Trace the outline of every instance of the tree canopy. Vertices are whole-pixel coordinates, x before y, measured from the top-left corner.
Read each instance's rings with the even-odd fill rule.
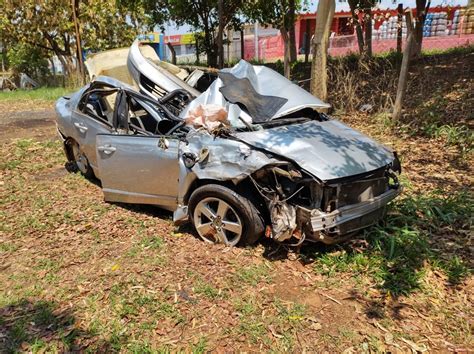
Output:
[[[72,2],[68,0],[44,0],[40,2],[33,0],[1,0],[0,27],[0,33],[2,40],[7,48],[17,43],[24,43],[42,49],[58,56],[68,73],[72,67],[72,57],[77,54],[75,50],[74,24],[72,17]],[[78,7],[78,17],[81,24],[83,47],[95,50],[103,50],[128,45],[138,32],[137,24],[144,23],[141,19],[142,14],[138,11],[134,13],[122,6],[117,5],[116,0],[87,0],[81,1],[75,0]]]

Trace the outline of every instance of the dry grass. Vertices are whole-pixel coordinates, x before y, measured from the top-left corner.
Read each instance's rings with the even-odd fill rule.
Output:
[[[252,248],[229,248],[207,245],[197,239],[188,227],[174,228],[169,214],[152,207],[104,203],[100,188],[79,175],[66,173],[61,147],[50,119],[32,129],[20,128],[21,120],[10,122],[0,145],[0,352],[29,351],[36,352],[95,351],[139,352],[204,351],[298,351],[359,352],[473,350],[472,330],[474,286],[472,272],[472,153],[461,156],[456,146],[446,145],[446,139],[398,133],[381,115],[341,115],[345,121],[398,150],[403,160],[405,193],[393,206],[386,222],[372,228],[351,243],[334,247],[306,246],[299,255],[266,241]],[[31,113],[35,107],[20,107]]]

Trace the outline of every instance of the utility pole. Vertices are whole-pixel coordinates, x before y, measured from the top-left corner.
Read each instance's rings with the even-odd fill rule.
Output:
[[[217,40],[218,42],[218,66],[221,70],[224,66],[224,48],[223,41],[224,23],[223,14],[224,10],[223,6],[223,0],[218,0],[218,15],[219,19],[218,36]]]
[[[75,29],[76,45],[78,64],[78,72],[80,76],[81,83],[84,84],[85,82],[84,67],[82,53],[82,49],[80,33],[79,25],[76,11],[80,0],[71,0],[73,19]]]

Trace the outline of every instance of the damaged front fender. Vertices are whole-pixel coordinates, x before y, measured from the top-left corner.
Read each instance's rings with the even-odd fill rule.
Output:
[[[245,144],[235,140],[217,137],[213,136],[203,129],[189,134],[186,140],[186,144],[182,149],[182,158],[185,159],[185,163],[199,179],[208,179],[222,181],[231,181],[236,184],[256,171],[268,165],[274,165],[284,163],[278,160],[250,147]]]

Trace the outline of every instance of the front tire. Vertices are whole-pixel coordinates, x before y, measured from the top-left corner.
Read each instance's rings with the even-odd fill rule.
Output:
[[[263,233],[264,229],[263,220],[253,204],[246,198],[238,194],[227,187],[215,184],[210,184],[197,188],[192,194],[189,201],[189,216],[198,234],[205,242],[214,243],[223,243],[229,246],[242,245],[249,245],[255,243]]]

